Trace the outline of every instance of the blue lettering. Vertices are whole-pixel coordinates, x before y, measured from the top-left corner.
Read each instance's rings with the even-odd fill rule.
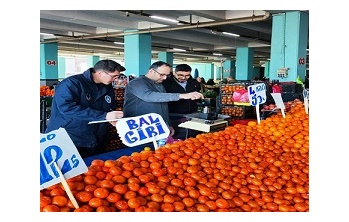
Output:
[[[56,168],[53,163],[49,165],[51,166],[50,167],[54,174],[57,179],[59,176],[59,174],[57,170],[56,169]]]
[[[156,118],[154,121],[153,118],[150,114],[150,116],[148,116],[151,123],[152,124],[160,122],[159,118]]]
[[[134,129],[138,129],[136,128],[140,127],[136,124],[135,120],[130,119],[132,120],[127,120],[126,122],[129,127],[130,130]]]
[[[138,120],[140,120],[139,126],[140,128],[144,125],[143,124],[149,125],[149,123],[142,117]]]
[[[47,134],[47,139],[50,140],[54,139],[56,136],[56,134],[49,134],[48,136]],[[42,138],[41,140],[40,138],[40,143],[42,143],[46,141],[46,138]]]
[[[156,132],[154,127],[152,126],[150,126],[145,129],[147,133],[148,137],[152,137],[158,135],[158,133]]]
[[[137,131],[139,135],[139,139],[142,140],[147,138],[143,131],[142,132],[142,128],[138,128]]]
[[[249,87],[249,94],[251,95],[255,94],[255,90],[254,92],[253,87]]]
[[[73,156],[72,154],[71,160],[73,164],[73,168],[75,168],[79,165],[79,161],[76,156],[75,153]]]
[[[40,185],[41,185],[52,180],[53,178],[49,173],[46,167],[46,164],[45,164],[41,154],[40,155]]]
[[[52,146],[47,147],[43,152],[45,160],[47,163],[48,164],[55,162],[62,157],[63,153],[62,149],[58,146],[54,145],[50,145]],[[56,155],[54,160],[53,158],[52,151],[56,152],[55,153]]]
[[[155,126],[157,127],[159,134],[159,135],[165,133],[165,132],[160,122],[158,122]]]
[[[64,175],[65,173],[70,171],[71,169],[72,171],[72,168],[70,164],[68,159],[66,159],[63,164],[62,168],[61,169],[62,174]]]
[[[125,134],[125,138],[128,143],[132,143],[137,141],[138,139],[136,137],[132,137],[131,139],[130,135],[131,137],[134,133],[131,131],[130,131]]]

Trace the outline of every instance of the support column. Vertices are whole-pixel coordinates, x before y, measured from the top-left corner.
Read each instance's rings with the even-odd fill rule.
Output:
[[[233,60],[225,60],[223,63],[223,79],[228,77],[231,76],[235,78],[236,72],[235,65],[235,61]]]
[[[236,49],[236,80],[252,80],[253,76],[253,56],[254,52],[253,48],[243,47],[241,47]]]
[[[126,71],[125,72],[126,75],[133,75],[138,76],[145,75],[148,71],[151,64],[151,60],[152,56],[151,51],[152,46],[151,43],[151,34],[134,34],[130,35],[124,35],[124,54]]]
[[[158,52],[158,60],[161,61],[165,62],[171,65],[172,67],[173,65],[173,52]]]
[[[290,12],[277,14],[273,15],[272,26],[271,52],[270,71],[270,80],[278,80],[281,82],[286,82],[290,81],[295,82],[298,76],[304,83],[306,71],[306,52],[308,39],[309,19],[309,15],[306,13],[298,11],[294,12]],[[286,78],[278,77],[277,72],[279,68],[288,68],[288,75]]]
[[[65,78],[66,78],[66,66],[65,57],[58,57],[58,77],[59,81]]]
[[[100,59],[100,57],[98,56],[87,56],[87,61],[86,59],[87,63],[87,66],[88,68],[93,67],[94,67],[94,66]]]
[[[40,79],[41,85],[51,85],[58,82],[58,44],[56,43],[48,43],[44,44],[40,44]]]
[[[270,65],[270,61],[266,61],[265,63],[264,72],[264,77],[267,79],[269,79]]]

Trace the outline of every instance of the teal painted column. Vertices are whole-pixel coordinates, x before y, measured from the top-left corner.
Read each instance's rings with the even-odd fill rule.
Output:
[[[49,86],[51,82],[55,82],[58,81],[58,44],[56,43],[48,43],[44,44],[40,44],[40,80],[48,82],[47,86],[48,84]]]
[[[270,61],[266,61],[265,63],[264,72],[264,77],[267,79],[269,79],[270,65]]]
[[[158,52],[158,60],[161,61],[165,62],[171,65],[172,67],[173,65],[173,52]]]
[[[253,48],[243,47],[241,47],[236,49],[236,80],[252,80],[253,76],[253,56],[254,52]]]
[[[231,76],[235,78],[236,72],[235,65],[235,61],[233,60],[225,60],[223,63],[223,79],[228,77]]]
[[[306,13],[298,11],[294,12],[290,12],[277,14],[273,15],[272,26],[271,52],[270,71],[270,80],[278,80],[281,82],[286,82],[290,81],[295,82],[298,75],[304,83],[306,71],[306,53],[308,37],[309,21],[309,15]],[[288,68],[288,76],[285,78],[281,78],[276,75],[279,68]]]
[[[151,39],[151,34],[134,34],[130,35],[124,35],[124,49],[125,67],[126,69],[125,74],[128,75],[132,74],[138,76],[145,75],[148,71],[151,64],[151,60],[152,56],[151,51],[152,46],[151,43],[152,37]]]
[[[211,78],[214,79],[214,64],[205,64],[205,73],[203,74],[199,73],[200,78],[201,77],[204,77],[205,81],[206,81]]]
[[[65,57],[58,57],[58,79],[61,80],[65,78],[66,76],[65,74],[66,70],[66,66]]]
[[[100,59],[100,57],[98,56],[87,56],[87,67],[90,68],[90,67],[94,67],[94,66]]]

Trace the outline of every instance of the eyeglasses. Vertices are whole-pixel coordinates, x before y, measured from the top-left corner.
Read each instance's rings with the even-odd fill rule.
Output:
[[[113,79],[115,79],[119,78],[119,75],[111,75],[105,71],[102,71]]]
[[[176,72],[175,72],[178,77],[185,78],[189,78],[192,76],[190,74],[188,75],[179,74]]]
[[[157,70],[153,69],[154,71],[160,75],[160,77],[162,77],[166,76],[166,77],[170,75],[170,73],[168,74],[159,73]]]

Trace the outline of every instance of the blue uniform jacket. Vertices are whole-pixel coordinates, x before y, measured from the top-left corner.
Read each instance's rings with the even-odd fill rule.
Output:
[[[116,109],[115,93],[112,85],[97,84],[93,82],[91,72],[94,69],[89,69],[83,73],[66,78],[58,84],[55,90],[55,94],[53,98],[51,110],[51,115],[47,126],[46,133],[61,127],[65,129],[74,143],[76,147],[95,147],[104,141],[109,127],[109,123],[104,123],[88,124],[89,121],[105,120],[107,112]]]

